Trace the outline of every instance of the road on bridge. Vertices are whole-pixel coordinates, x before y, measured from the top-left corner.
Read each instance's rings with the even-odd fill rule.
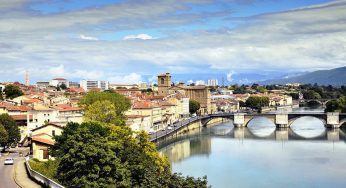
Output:
[[[201,117],[193,117],[191,118],[177,122],[178,123],[173,123],[172,126],[169,126],[173,129],[167,129],[160,130],[150,135],[151,137],[151,139],[149,140],[153,141],[159,138],[163,137],[167,135],[169,135],[174,132],[185,126],[191,122],[196,120],[200,118]]]

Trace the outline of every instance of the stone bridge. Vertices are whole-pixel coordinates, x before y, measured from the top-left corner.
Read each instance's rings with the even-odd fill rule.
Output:
[[[214,114],[205,116],[201,118],[201,122],[203,126],[206,126],[208,122],[212,119],[217,118],[226,118],[231,119],[236,127],[247,127],[248,123],[252,120],[258,117],[264,117],[270,120],[279,128],[285,128],[290,127],[291,124],[297,119],[308,116],[317,118],[321,120],[327,128],[338,128],[343,125],[346,121],[346,113],[335,113],[313,112],[293,112],[289,113],[285,112],[281,113],[272,113],[256,114],[234,113],[230,113]]]

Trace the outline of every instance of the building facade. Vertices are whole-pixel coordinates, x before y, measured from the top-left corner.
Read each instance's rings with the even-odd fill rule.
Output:
[[[81,80],[80,83],[80,87],[84,89],[85,91],[89,91],[94,89],[107,90],[109,89],[109,82],[107,81],[90,80]]]

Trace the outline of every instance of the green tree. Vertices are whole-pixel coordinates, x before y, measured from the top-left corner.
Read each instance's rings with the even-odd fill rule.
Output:
[[[304,99],[320,99],[321,97],[321,95],[317,92],[313,90],[307,90],[309,91],[304,91],[303,93]]]
[[[267,92],[267,89],[266,88],[262,86],[258,86],[256,89],[257,92],[263,93]]]
[[[6,130],[3,125],[0,125],[0,146],[3,147],[4,150],[6,145],[7,145],[8,139],[8,134]]]
[[[0,126],[3,126],[6,131],[8,135],[8,138],[6,143],[3,143],[3,146],[9,146],[13,144],[17,144],[19,142],[20,138],[20,132],[18,127],[16,123],[15,122],[12,117],[11,117],[7,114],[1,114],[0,117]]]
[[[269,98],[267,97],[251,96],[246,100],[246,102],[245,103],[247,107],[258,109],[263,108],[261,107],[269,106]]]
[[[129,99],[128,99],[124,96],[118,93],[111,91],[105,92],[101,92],[93,91],[91,92],[90,92],[86,95],[79,101],[80,105],[84,106],[86,111],[87,109],[88,111],[89,106],[93,104],[94,102],[99,101],[103,101],[107,100],[114,104],[114,108],[115,106],[115,111],[118,117],[123,117],[124,119],[124,115],[123,113],[131,107],[131,104]]]
[[[4,100],[2,88],[0,88],[0,101]]]
[[[105,127],[97,123],[84,123],[80,125],[75,123],[68,123],[61,136],[55,137],[56,143],[52,148],[52,154],[57,157],[60,161],[57,171],[57,179],[64,185],[71,187],[130,187],[131,183],[130,172],[127,168],[127,164],[121,162],[120,158],[116,155],[112,149],[112,144],[109,143],[108,137],[111,130],[107,127]]]
[[[346,96],[342,96],[344,97],[340,97],[339,99],[328,101],[326,105],[325,112],[339,112],[346,113]]]
[[[170,168],[167,158],[160,155],[157,151],[154,143],[150,142],[149,137],[146,133],[141,132],[134,136],[132,131],[128,127],[105,124],[101,124],[96,122],[89,122],[80,124],[74,123],[68,123],[61,135],[55,137],[56,143],[51,149],[51,154],[61,161],[57,169],[57,178],[63,185],[67,185],[71,187],[206,187],[207,183],[206,179],[196,179],[189,177],[180,176],[176,174],[172,174]]]
[[[66,90],[67,88],[66,84],[64,83],[63,83],[59,86],[62,90]]]
[[[6,96],[6,98],[8,98],[12,99],[23,95],[23,93],[19,87],[15,85],[11,84],[7,85],[6,84],[4,91],[4,92]]]
[[[190,98],[189,103],[189,112],[192,114],[196,113],[200,108],[200,103],[198,101],[192,100]]]
[[[125,122],[123,118],[117,116],[115,107],[113,103],[108,100],[104,100],[106,101],[97,101],[90,105],[86,111],[84,117],[85,121],[95,121],[103,123],[108,123],[118,125],[125,125]]]

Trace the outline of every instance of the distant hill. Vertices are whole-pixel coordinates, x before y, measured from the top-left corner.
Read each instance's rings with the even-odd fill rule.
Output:
[[[336,69],[316,71],[302,74],[302,75],[279,79],[266,80],[258,83],[262,84],[278,84],[297,83],[308,84],[312,84],[316,83],[320,85],[333,85],[335,86],[346,85],[346,66],[344,67],[336,68]]]

